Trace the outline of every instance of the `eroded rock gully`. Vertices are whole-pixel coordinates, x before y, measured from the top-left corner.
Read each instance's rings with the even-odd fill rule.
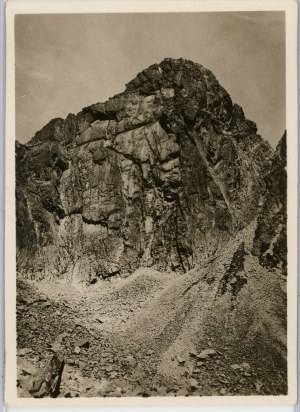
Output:
[[[127,84],[125,91],[104,103],[98,103],[85,108],[77,115],[69,114],[66,119],[53,119],[25,145],[16,144],[17,169],[16,179],[18,271],[32,278],[63,278],[69,281],[86,283],[116,273],[126,276],[141,266],[167,271],[186,272],[199,264],[203,264],[225,244],[230,237],[255,217],[266,190],[265,177],[270,170],[273,152],[270,146],[257,134],[256,125],[245,118],[242,108],[232,102],[230,97],[211,72],[200,65],[184,59],[165,59],[159,64],[152,65]]]

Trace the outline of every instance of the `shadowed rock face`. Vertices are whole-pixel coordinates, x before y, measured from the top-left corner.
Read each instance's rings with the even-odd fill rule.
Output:
[[[165,59],[159,64],[152,65],[127,84],[124,92],[103,103],[98,103],[85,108],[77,115],[69,114],[66,119],[54,119],[38,132],[27,145],[16,144],[17,251],[17,270],[37,279],[45,277],[88,282],[96,278],[130,273],[140,266],[152,267],[158,270],[184,272],[211,259],[226,243],[231,236],[256,217],[268,184],[265,178],[269,173],[273,155],[271,147],[258,135],[255,123],[245,118],[242,108],[232,102],[230,97],[211,72],[200,65],[183,59]]]

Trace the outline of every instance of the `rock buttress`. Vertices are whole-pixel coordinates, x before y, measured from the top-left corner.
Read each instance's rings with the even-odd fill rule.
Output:
[[[274,156],[270,172],[266,177],[266,187],[267,189],[263,206],[259,214],[258,219],[253,248],[253,253],[258,256],[262,265],[271,268],[279,267],[284,275],[287,275],[287,174],[286,167],[287,163],[286,142],[286,131],[278,144]]]

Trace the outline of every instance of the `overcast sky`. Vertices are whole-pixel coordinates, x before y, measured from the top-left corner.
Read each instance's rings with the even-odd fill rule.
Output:
[[[138,72],[154,63],[159,63],[164,57],[183,58],[192,60],[201,64],[212,71],[222,85],[230,94],[234,102],[242,106],[247,117],[257,123],[259,133],[275,147],[285,129],[285,24],[283,12],[226,12],[222,13],[173,13],[143,14],[17,15],[15,22],[16,47],[16,138],[22,142],[26,142],[53,117],[65,118],[69,112],[76,113],[84,107],[97,102],[103,101],[124,90],[125,84],[135,77]]]

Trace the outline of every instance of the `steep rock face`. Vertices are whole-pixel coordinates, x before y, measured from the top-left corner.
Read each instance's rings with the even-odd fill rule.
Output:
[[[129,274],[141,265],[161,270],[185,272],[195,266],[203,264],[225,245],[230,237],[255,217],[266,190],[265,176],[269,173],[273,152],[269,145],[257,134],[256,125],[245,118],[242,108],[232,102],[230,96],[219,84],[213,74],[202,66],[186,60],[165,59],[158,65],[152,65],[127,84],[125,91],[104,103],[98,103],[85,108],[78,115],[69,114],[66,119],[54,119],[35,135],[27,145],[16,144],[16,174],[18,270],[30,277],[64,278],[71,281],[93,281],[97,276],[103,278],[116,274]]]
[[[271,268],[280,267],[285,276],[287,273],[287,176],[286,167],[287,163],[286,142],[286,131],[278,144],[276,150],[273,160],[270,172],[266,177],[267,195],[266,193],[264,204],[259,214],[258,221],[253,248],[253,253],[259,257],[261,265]]]

